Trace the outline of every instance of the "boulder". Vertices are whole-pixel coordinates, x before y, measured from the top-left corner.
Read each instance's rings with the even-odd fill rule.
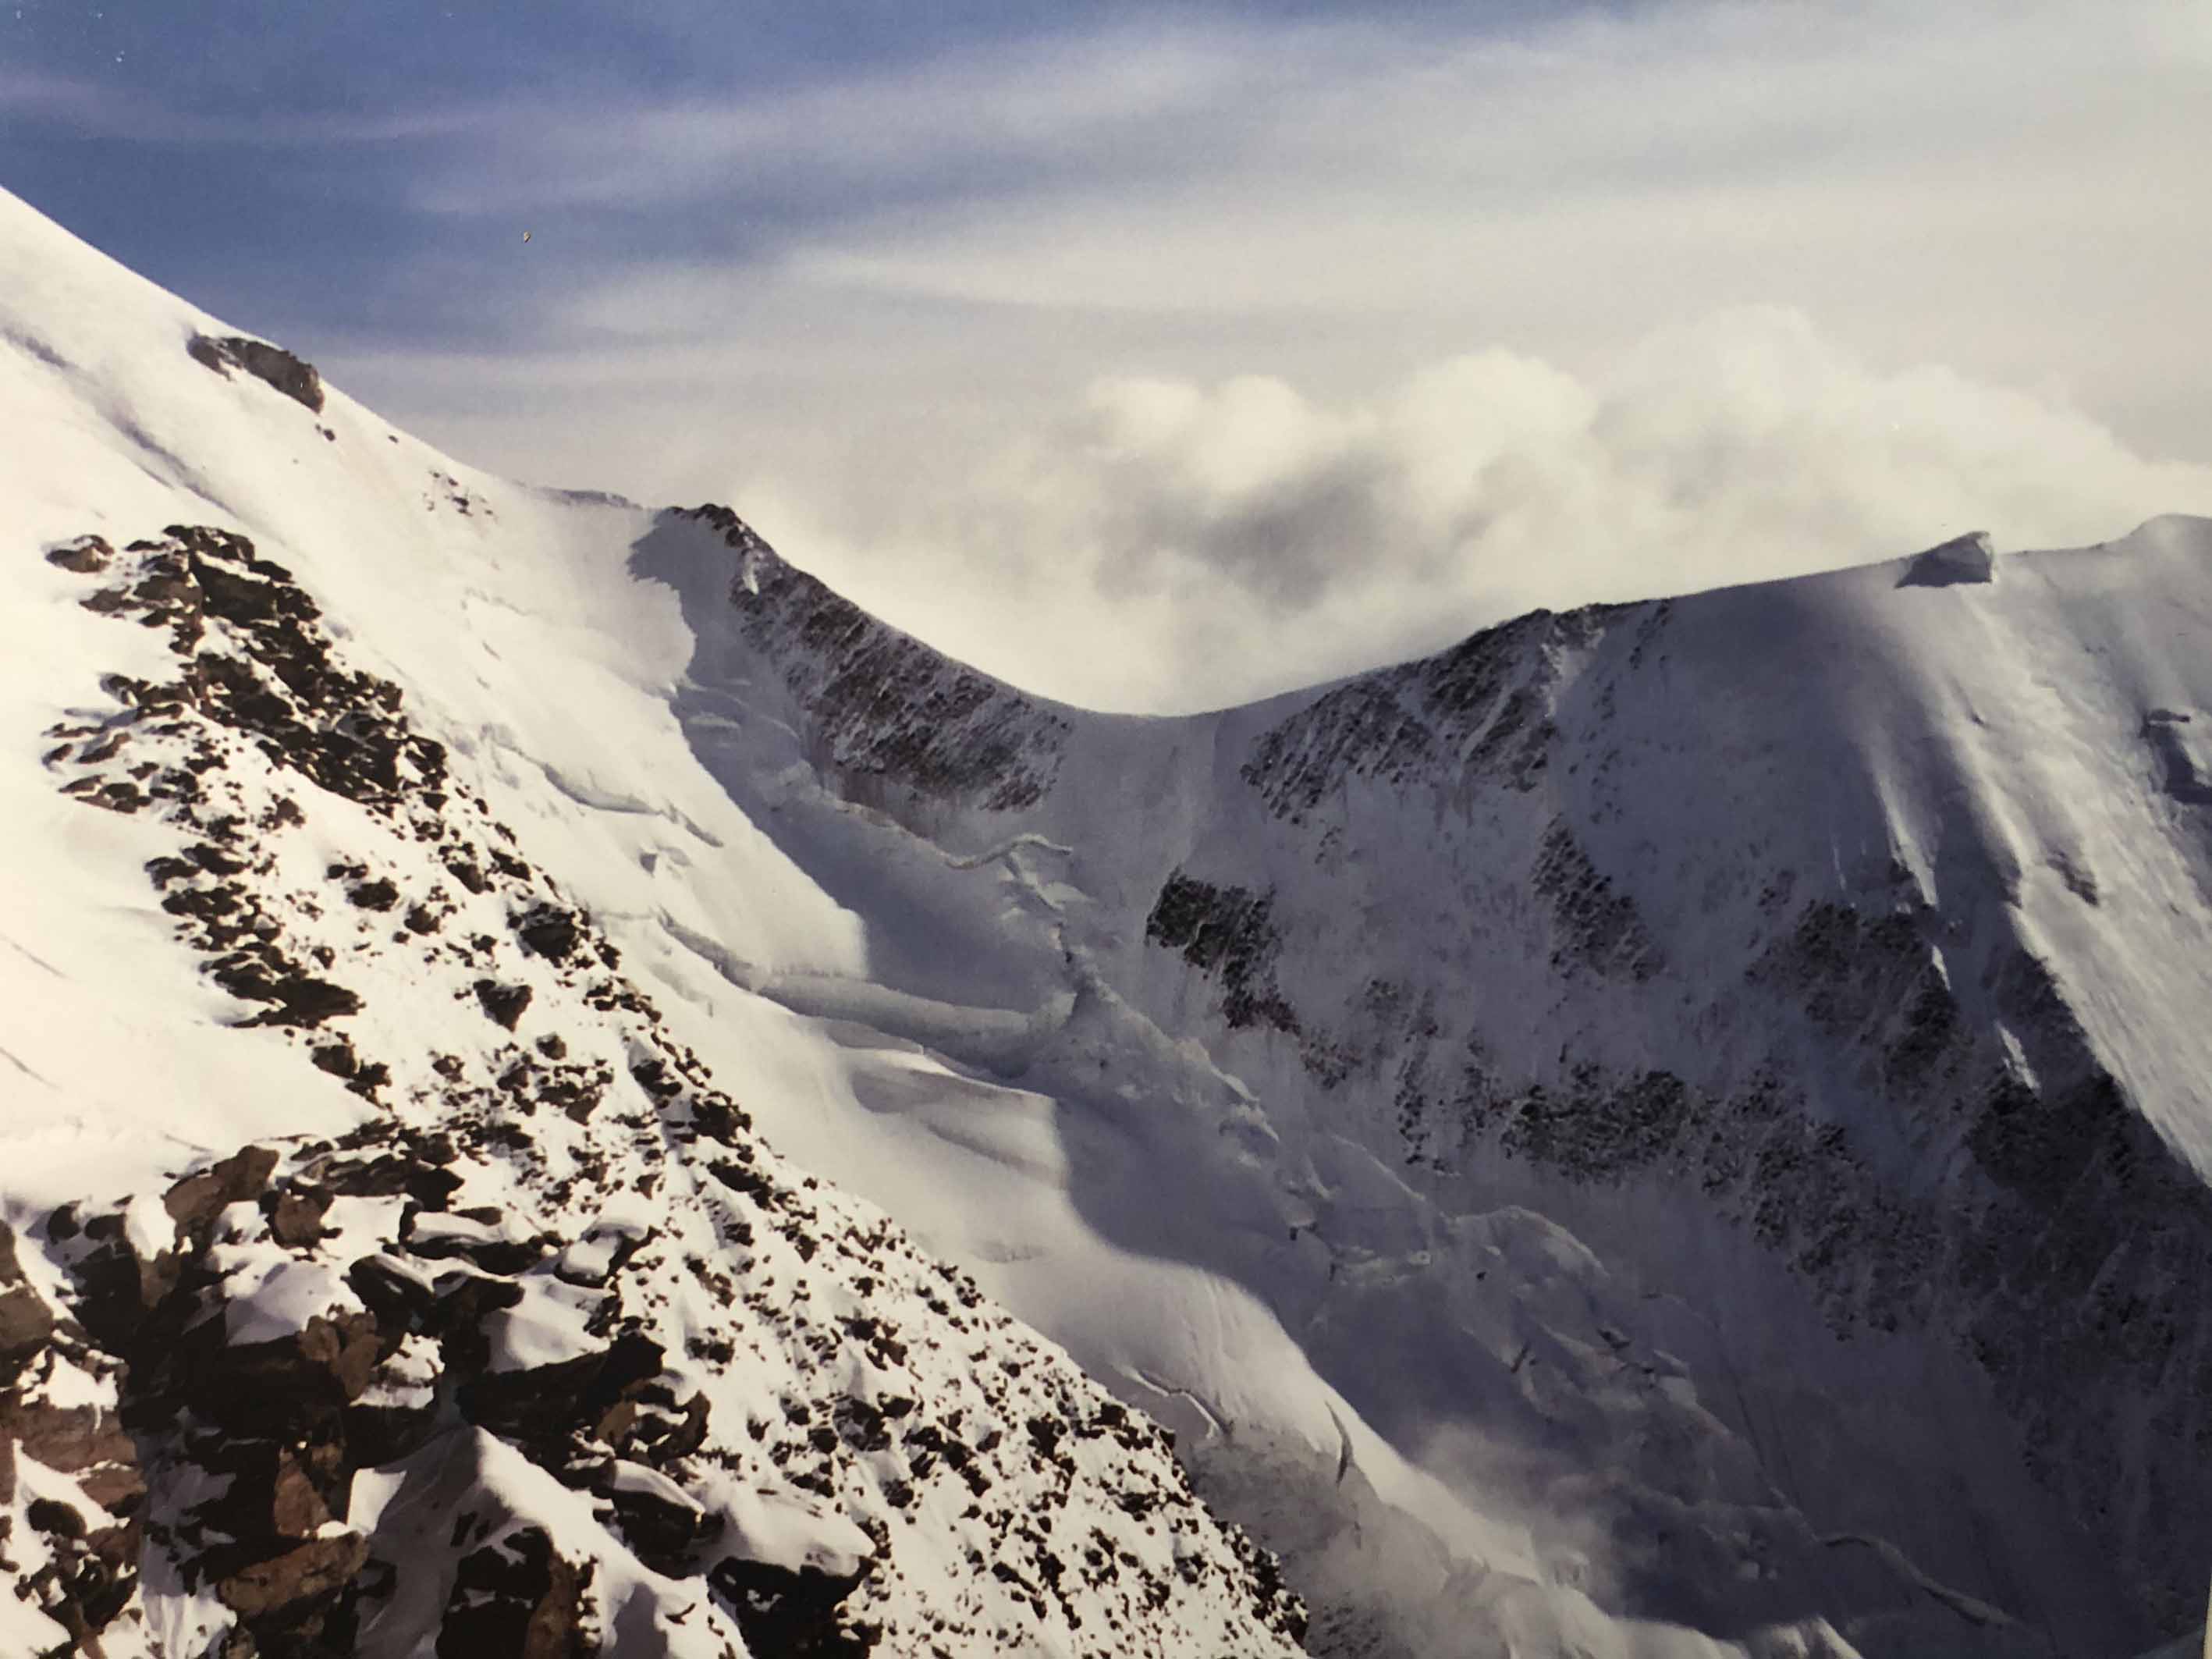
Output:
[[[830,1574],[807,1565],[795,1570],[731,1557],[717,1564],[708,1575],[710,1586],[732,1611],[750,1651],[801,1659],[865,1659],[875,1645],[874,1632],[849,1625],[842,1615],[842,1603],[866,1575],[870,1563],[848,1576]]]
[[[312,1538],[272,1557],[248,1564],[220,1580],[215,1588],[218,1600],[249,1622],[280,1617],[283,1623],[295,1623],[334,1598],[368,1559],[368,1540],[356,1534]]]
[[[575,915],[558,907],[544,903],[518,918],[514,929],[524,945],[535,954],[557,963],[566,961],[580,942],[580,930]]]
[[[322,1237],[322,1221],[332,1200],[329,1193],[311,1188],[291,1188],[278,1194],[268,1206],[270,1231],[278,1243],[291,1249],[312,1247]]]
[[[501,984],[488,979],[476,981],[473,988],[481,1006],[488,1018],[507,1030],[514,1030],[521,1015],[528,1006],[534,994],[529,986]]]
[[[16,1283],[0,1290],[0,1387],[12,1382],[46,1345],[55,1327],[54,1315],[37,1292],[27,1283]]]
[[[513,1659],[579,1659],[592,1648],[582,1635],[580,1603],[586,1577],[556,1551],[544,1530],[526,1527],[462,1558],[441,1622],[435,1650],[440,1659],[477,1659],[489,1655],[513,1656]]]
[[[273,1149],[248,1146],[225,1159],[176,1182],[164,1196],[164,1206],[182,1233],[198,1233],[210,1225],[220,1212],[232,1203],[258,1199],[279,1158]]]
[[[463,1415],[485,1429],[526,1445],[560,1441],[576,1431],[589,1431],[629,1387],[659,1373],[665,1355],[657,1343],[634,1334],[624,1334],[605,1350],[553,1364],[526,1370],[484,1374],[474,1379],[461,1393]]]
[[[231,1477],[219,1496],[194,1510],[195,1518],[246,1545],[273,1546],[280,1540],[312,1540],[333,1517],[331,1508],[298,1450],[276,1442],[233,1437],[206,1447],[204,1465],[212,1473]]]
[[[325,397],[315,367],[282,348],[244,336],[215,337],[194,334],[187,343],[187,353],[197,362],[227,378],[231,368],[237,368],[319,414],[323,409]]]
[[[48,562],[62,568],[81,574],[96,574],[104,569],[113,556],[112,547],[98,535],[82,535],[46,551],[46,556]]]
[[[299,1332],[271,1341],[229,1345],[222,1341],[222,1321],[216,1320],[189,1334],[159,1380],[205,1419],[234,1432],[267,1434],[278,1428],[300,1431],[326,1424],[363,1391],[380,1358],[378,1324],[366,1310],[343,1310],[310,1317]]]
[[[39,1463],[75,1479],[88,1498],[116,1513],[130,1509],[145,1489],[138,1468],[137,1446],[115,1414],[92,1405],[62,1406],[33,1400],[0,1395],[0,1443],[18,1443],[23,1454]]]

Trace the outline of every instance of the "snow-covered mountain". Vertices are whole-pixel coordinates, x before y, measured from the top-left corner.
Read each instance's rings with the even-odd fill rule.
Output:
[[[771,551],[726,508],[659,512],[487,478],[392,430],[295,360],[153,289],[0,196],[0,498],[17,563],[0,689],[9,856],[1,883],[0,1449],[9,1645],[125,1652],[287,1651],[1277,1653],[1295,1641],[1332,1654],[2126,1656],[2197,1625],[2212,1548],[2212,1333],[2201,1310],[2212,1258],[2212,524],[2161,520],[2106,548],[1998,557],[1972,541],[1842,574],[1513,622],[1431,659],[1216,715],[1104,717],[1018,692],[872,619]]]

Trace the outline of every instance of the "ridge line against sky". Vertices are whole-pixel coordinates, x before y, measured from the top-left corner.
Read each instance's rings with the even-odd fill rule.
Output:
[[[2212,236],[2198,157],[2212,151],[2212,15],[2172,0],[1945,6],[1681,3],[1570,9],[1186,4],[1114,11],[961,3],[921,8],[398,4],[308,15],[234,0],[194,10],[33,0],[0,21],[0,183],[167,288],[311,356],[337,383],[461,458],[528,478],[663,501],[729,499],[786,552],[906,628],[1018,682],[1094,706],[1170,709],[1231,702],[1419,650],[1518,610],[1682,590],[1893,556],[1975,527],[2014,547],[2101,540],[2163,511],[2212,511],[2212,390],[2187,362]]]

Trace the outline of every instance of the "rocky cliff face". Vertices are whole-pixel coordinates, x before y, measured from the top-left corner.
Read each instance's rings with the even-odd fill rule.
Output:
[[[21,1650],[162,1654],[915,1654],[1293,1651],[1304,1618],[1266,1557],[1194,1504],[1164,1438],[878,1214],[787,1169],[622,968],[621,953],[481,802],[455,791],[443,745],[415,729],[398,686],[349,665],[294,577],[235,534],[180,526],[120,550],[87,536],[48,554],[83,581],[83,607],[164,640],[168,678],[110,676],[80,716],[45,732],[44,765],[80,811],[152,820],[170,848],[145,868],[179,940],[230,1001],[237,1042],[280,1044],[361,1097],[362,1120],[344,1134],[256,1144],[184,1170],[163,1190],[92,1195],[0,1235],[0,1563]]]
[[[995,813],[1035,806],[1054,781],[1069,723],[1054,707],[956,662],[878,620],[782,559],[728,507],[708,504],[669,516],[698,524],[718,536],[736,556],[727,594],[748,644],[781,673],[787,696],[804,712],[815,747],[808,757],[859,796],[896,790],[902,795]]]
[[[1407,1160],[1461,1172],[1503,1159],[1595,1191],[1660,1186],[1709,1211],[1793,1273],[1838,1335],[1926,1334],[1984,1377],[2013,1424],[2022,1464],[2124,1571],[2129,1591],[2170,1626],[2194,1610],[2212,1540],[2197,1511],[2212,1429],[2212,1333],[2196,1304],[2212,1250],[2212,1187],[2161,1120],[2206,1121],[2206,1091],[2142,1098],[2115,1075],[2130,1060],[2092,1038],[2082,1010],[2106,995],[2086,963],[2057,960],[2042,915],[2100,909],[2100,882],[2061,845],[2044,849],[2040,902],[1913,863],[1915,829],[1895,811],[1880,866],[1845,875],[1752,846],[1667,847],[1640,822],[1650,799],[1605,776],[1643,738],[1640,714],[1659,700],[1689,600],[1523,619],[1415,666],[1358,679],[1266,730],[1240,773],[1316,872],[1264,892],[1267,942],[1273,1018],[1324,1095],[1387,1091]],[[1332,878],[1329,797],[1353,787],[1394,794],[1398,812],[1437,819],[1485,886],[1517,889],[1535,914],[1496,944],[1550,987],[1561,1048],[1538,1053],[1485,986],[1434,973],[1377,981],[1335,934],[1353,885]],[[1641,774],[1644,787],[1693,792],[1757,753],[1716,751],[1686,733],[1672,780]],[[1248,1023],[1253,965],[1186,953],[1216,980],[1222,1021]],[[2152,922],[2185,952],[2207,933],[2203,902]],[[1436,895],[1446,927],[1492,925],[1483,895]],[[2173,813],[2172,857],[2202,872],[2204,825]],[[2135,775],[2132,793],[2158,825],[2157,779]],[[2104,737],[2126,764],[2133,720],[2122,715]],[[1162,887],[1156,923],[1192,878],[1178,872]],[[1926,556],[1906,565],[1899,586],[1930,585]],[[1775,732],[1765,744],[1820,745],[1824,734]]]

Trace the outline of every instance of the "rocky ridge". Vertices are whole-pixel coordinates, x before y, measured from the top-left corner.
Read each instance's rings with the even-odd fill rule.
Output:
[[[106,709],[46,733],[54,784],[90,809],[159,819],[175,841],[147,870],[179,938],[238,1007],[239,1042],[281,1042],[361,1098],[357,1127],[335,1138],[252,1146],[182,1172],[167,1189],[59,1208],[0,1250],[0,1583],[45,1619],[47,1650],[161,1655],[657,1652],[675,1655],[1294,1650],[1304,1618],[1266,1556],[1195,1504],[1163,1436],[874,1213],[787,1168],[621,969],[620,952],[450,773],[442,746],[414,731],[398,687],[349,666],[291,574],[234,533],[179,526],[120,550],[94,536],[52,547],[50,561],[85,578],[87,608],[166,636],[173,678],[108,678]]]
[[[1294,1035],[1302,1064],[1323,1091],[1392,1101],[1407,1160],[1449,1175],[1506,1158],[1596,1192],[1656,1182],[1692,1194],[1796,1273],[1838,1335],[1932,1331],[1988,1381],[2015,1425],[2025,1467],[2126,1566],[2142,1603],[2169,1625],[2192,1610],[2209,1541],[2202,1526],[2184,1526],[2212,1438],[2212,1342],[2193,1289],[2212,1268],[2212,1188],[2130,1100],[2012,895],[1984,910],[1895,861],[1840,893],[1819,869],[1769,862],[1711,877],[1705,898],[1749,945],[1707,945],[1697,963],[1643,908],[1624,860],[1609,873],[1593,852],[1639,805],[1623,787],[1547,784],[1619,758],[1616,708],[1651,696],[1688,599],[1522,618],[1421,663],[1359,678],[1263,732],[1241,774],[1320,879],[1261,895],[1274,1026]],[[1316,804],[1349,778],[1398,792],[1405,812],[1436,812],[1442,840],[1483,851],[1482,884],[1528,894],[1561,1015],[1559,1057],[1528,1054],[1510,1021],[1440,981],[1374,981],[1333,938],[1347,897],[1329,878],[1331,832]],[[1901,587],[1930,586],[1926,569],[1978,558],[1980,573],[1943,581],[1987,582],[1987,538],[1966,538],[1905,562]],[[1186,955],[1218,981],[1220,1018],[1246,1025],[1254,966]],[[1717,1051],[1682,1042],[1683,1030],[1744,1035]],[[2072,902],[2094,908],[2095,884],[2069,864]],[[1181,869],[1161,888],[1161,907],[1193,884]]]
[[[728,507],[711,503],[670,515],[699,523],[719,535],[738,556],[728,594],[751,642],[781,670],[793,701],[805,708],[818,747],[809,758],[863,792],[872,781],[926,799],[990,811],[1014,811],[1036,805],[1053,784],[1069,725],[1053,708],[984,674],[952,662],[923,643],[875,619],[817,579],[785,562]]]

